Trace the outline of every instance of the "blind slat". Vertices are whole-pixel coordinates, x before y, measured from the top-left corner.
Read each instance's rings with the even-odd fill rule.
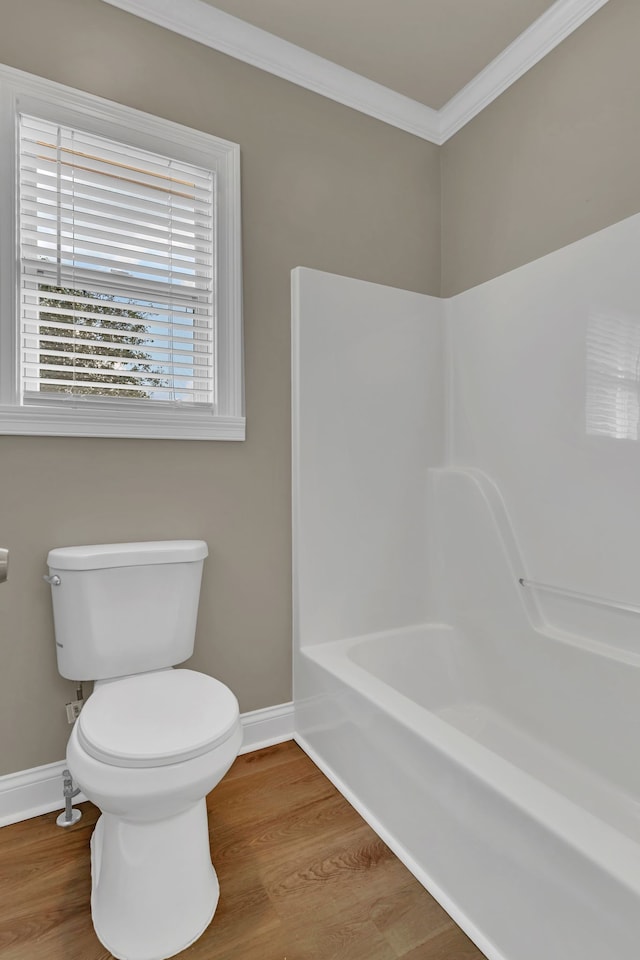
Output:
[[[25,309],[34,312],[46,307],[46,312],[60,315],[85,313],[93,318],[100,307],[104,306],[146,314],[151,313],[156,317],[167,317],[165,322],[173,324],[192,324],[196,308],[191,300],[186,303],[154,301],[150,302],[132,298],[128,298],[117,301],[101,298],[99,294],[92,298],[79,295],[85,291],[73,292],[67,288],[62,288],[63,292],[54,294],[50,285],[41,282],[33,289],[25,287],[23,294]],[[83,311],[83,307],[90,308]],[[109,318],[107,313],[105,320]]]
[[[210,183],[215,174],[213,170],[205,170],[188,163],[161,157],[145,151],[134,151],[138,156],[138,160],[132,158],[132,152],[129,146],[102,138],[89,137],[83,140],[79,131],[75,131],[73,140],[64,137],[63,130],[59,145],[63,156],[69,160],[77,159],[78,163],[104,163],[141,174],[154,177],[159,181],[171,183],[182,189]],[[57,125],[52,123],[47,134],[42,126],[31,128],[23,116],[22,129],[23,149],[26,157],[39,155],[55,158],[58,148],[56,141],[61,130]],[[142,165],[139,158],[144,154],[144,162]]]
[[[97,270],[59,263],[39,261],[22,261],[22,289],[25,297],[32,296],[39,286],[56,287],[66,291],[73,289],[81,293],[92,291],[96,296],[113,297],[152,305],[162,304],[189,309],[197,306],[210,307],[212,298],[210,290],[202,291],[190,286],[169,285],[163,282],[139,277],[118,269],[113,271]],[[116,283],[119,289],[117,294],[113,293]]]
[[[84,410],[96,410],[108,408],[111,412],[119,410],[133,412],[138,402],[129,398],[111,397],[103,397],[98,395],[76,394],[72,397],[56,392],[49,392],[46,397],[48,405],[73,406],[81,405]],[[164,415],[170,407],[179,408],[184,408],[185,402],[180,398],[174,398],[160,401],[149,400],[145,401],[144,415],[155,414]],[[215,412],[215,405],[210,403],[203,403],[189,398],[188,405],[190,413],[209,415]],[[42,392],[25,389],[23,395],[25,405],[42,403]]]
[[[86,231],[82,227],[75,235],[71,225],[63,225],[57,235],[49,232],[50,228],[47,224],[47,232],[26,228],[24,234],[24,251],[27,258],[33,260],[40,254],[48,256],[59,248],[61,255],[71,256],[82,263],[85,256],[91,256],[97,261],[127,263],[136,266],[140,265],[140,258],[143,257],[142,266],[152,265],[169,275],[173,269],[188,270],[197,278],[208,280],[211,270],[206,258],[194,246],[190,249],[184,245],[162,249],[154,244],[143,244],[142,238],[134,248],[126,236],[117,237],[113,234],[107,242],[85,236]]]
[[[86,151],[77,151],[61,145],[59,149],[23,140],[22,145],[23,169],[61,178],[73,182],[96,183],[106,183],[108,188],[134,193],[141,190],[145,195],[149,191],[190,202],[195,199],[206,200],[211,179],[194,177],[189,181],[170,175],[170,171],[152,170],[153,164],[146,162],[144,167],[94,155],[87,155]]]
[[[70,364],[48,362],[45,358],[56,357],[72,359],[76,361],[91,361],[91,368],[79,364],[75,366],[74,374],[79,372],[86,373],[90,369],[92,373],[109,373],[115,376],[133,376],[142,378],[155,377],[162,379],[171,377],[173,368],[177,371],[176,376],[189,380],[194,378],[194,364],[168,360],[164,361],[153,359],[120,361],[121,354],[92,354],[75,351],[67,353],[51,350],[41,347],[39,351],[39,358],[36,364],[40,370],[55,370],[65,375],[71,368]],[[141,364],[150,367],[149,371],[139,370]],[[112,367],[115,362],[122,363],[116,368]],[[33,361],[27,361],[28,365],[33,366]],[[198,379],[203,378],[198,372]],[[188,371],[181,374],[179,370]],[[131,370],[126,364],[132,365]]]
[[[169,222],[165,216],[148,212],[137,212],[132,209],[128,210],[128,219],[123,221],[121,212],[114,209],[113,203],[102,203],[95,198],[82,204],[68,202],[63,196],[52,193],[44,196],[33,194],[25,190],[22,194],[21,203],[23,211],[28,215],[39,216],[45,221],[50,220],[52,215],[59,216],[65,221],[76,219],[80,221],[101,224],[116,229],[121,227],[126,233],[144,230],[152,234],[165,235],[172,230],[177,234],[192,237],[205,243],[210,243],[212,236],[212,225],[208,220],[201,218],[173,217]]]
[[[123,222],[121,218],[110,218],[93,213],[86,215],[80,212],[63,210],[58,207],[56,213],[65,232],[76,230],[86,235],[109,239],[121,237],[128,241],[128,245],[152,244],[163,250],[169,246],[206,251],[210,248],[211,235],[210,231],[199,233],[194,230],[177,229],[174,224],[161,225]],[[53,210],[45,214],[36,206],[23,201],[22,208],[26,216],[31,218],[29,222],[29,229],[34,231],[51,230]]]
[[[169,205],[167,197],[162,197],[150,191],[146,195],[126,193],[100,184],[91,185],[63,180],[50,176],[44,172],[40,174],[32,171],[21,169],[21,186],[29,187],[38,195],[60,195],[68,200],[81,204],[84,200],[96,198],[112,203],[114,207],[119,208],[163,212],[170,208],[179,220],[181,215],[192,217],[197,214],[204,216],[208,209],[206,204],[174,197]]]
[[[139,189],[155,191],[168,197],[174,196],[187,201],[198,199],[205,203],[210,184],[209,180],[194,178],[191,183],[158,172],[148,171],[114,161],[102,162],[88,162],[81,152],[70,154],[61,148],[59,155],[47,148],[42,148],[36,144],[29,149],[23,144],[23,170],[41,173],[51,176],[60,176],[67,180],[77,182],[106,182],[111,190],[117,188],[125,192],[135,192]]]
[[[107,356],[111,360],[117,360],[119,356],[126,360],[126,351],[145,354],[145,360],[152,364],[170,362],[173,357],[177,366],[192,368],[199,364],[208,364],[211,351],[211,343],[192,343],[186,348],[177,347],[172,341],[166,344],[145,341],[141,344],[132,342],[138,338],[134,335],[123,333],[118,339],[100,340],[90,339],[83,336],[71,337],[56,336],[45,333],[32,334],[25,333],[25,350],[32,355],[36,352],[50,356],[70,357],[75,354],[88,358],[90,348],[95,350],[97,356]],[[157,356],[167,358],[157,360]]]
[[[72,192],[57,189],[55,184],[43,185],[23,179],[21,183],[21,196],[45,209],[47,205],[57,208],[72,210],[76,209],[90,211],[94,209],[113,212],[116,216],[126,214],[127,218],[153,217],[162,222],[167,222],[167,204],[142,201],[133,203],[131,198],[120,203],[118,197],[106,191],[96,191],[84,196],[78,189]],[[171,220],[178,225],[190,225],[194,224],[209,228],[207,209],[181,208],[174,204],[171,209]]]
[[[63,241],[56,252],[55,238],[47,239],[38,247],[26,242],[23,247],[26,261],[36,262],[41,258],[52,258],[57,255],[58,261],[70,267],[76,264],[81,271],[85,265],[105,270],[117,270],[132,273],[141,278],[148,277],[162,279],[167,285],[186,286],[197,289],[207,289],[209,277],[191,269],[188,264],[159,263],[151,256],[148,262],[139,260],[114,253],[102,255],[84,249],[80,242],[76,250],[68,248]]]
[[[122,393],[133,390],[144,390],[148,386],[161,392],[166,393],[173,391],[194,397],[203,391],[196,388],[181,385],[178,377],[172,378],[172,382],[168,383],[160,377],[154,378],[149,376],[128,382],[122,382],[123,374],[112,374],[112,378],[120,378],[118,383],[110,383],[99,380],[82,379],[82,375],[87,372],[80,369],[75,372],[75,380],[70,377],[65,379],[53,378],[39,378],[38,383],[40,390],[46,390],[47,385],[54,386],[68,387],[71,394],[73,387],[85,389],[94,389],[116,395],[118,391]],[[99,371],[95,371],[101,376],[109,376]],[[149,381],[148,385],[144,383],[145,379]],[[30,386],[29,390],[34,391]]]
[[[29,328],[37,324],[40,329],[37,335],[50,337],[48,333],[42,333],[43,328],[63,331],[76,330],[81,333],[95,331],[96,324],[82,324],[81,320],[96,320],[96,314],[72,314],[62,311],[54,315],[59,316],[73,316],[73,323],[63,323],[48,319],[52,308],[46,308],[46,312],[31,318],[25,316],[24,325],[25,335],[35,335],[29,332]],[[154,331],[153,335],[155,341],[167,341],[177,345],[212,342],[211,332],[204,327],[195,329],[198,339],[194,340],[194,332],[187,333],[185,324],[178,325],[170,322],[160,321],[154,318],[153,323]],[[127,334],[117,325],[123,321],[111,320],[107,317],[101,317],[99,329],[109,335],[120,333],[124,336],[136,335],[134,330]],[[132,323],[132,320],[124,321]]]

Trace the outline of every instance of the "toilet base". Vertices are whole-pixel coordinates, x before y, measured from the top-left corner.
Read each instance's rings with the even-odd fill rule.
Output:
[[[94,927],[99,940],[118,960],[166,960],[188,947],[199,938],[211,922],[217,906],[219,894],[218,880],[210,859],[206,802],[202,799],[182,813],[164,820],[149,822],[135,822],[107,813],[100,815],[91,839],[91,861],[92,883],[91,908]]]

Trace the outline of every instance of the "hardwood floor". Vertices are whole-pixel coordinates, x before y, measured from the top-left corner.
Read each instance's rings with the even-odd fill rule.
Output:
[[[212,925],[193,946],[179,955],[182,960],[482,960],[485,958],[293,742],[241,756],[208,800],[214,864],[220,880],[221,897]],[[75,826],[63,831],[55,826],[54,813],[0,829],[0,957],[4,960],[110,960],[111,956],[96,940],[89,913],[90,877],[88,840],[99,812],[90,804],[83,804],[84,818]]]

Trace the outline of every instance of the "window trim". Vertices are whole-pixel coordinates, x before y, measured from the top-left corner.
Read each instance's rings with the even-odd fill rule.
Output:
[[[0,64],[0,284],[0,434],[185,439],[244,440],[245,432],[243,393],[240,149],[237,144]],[[19,263],[17,245],[17,163],[16,152],[17,118],[20,111],[66,124],[216,170],[218,183],[216,197],[218,233],[217,240],[217,347],[216,354],[217,404],[214,412],[168,409],[142,408],[137,401],[108,401],[103,411],[81,399],[21,403],[19,394],[18,317]]]

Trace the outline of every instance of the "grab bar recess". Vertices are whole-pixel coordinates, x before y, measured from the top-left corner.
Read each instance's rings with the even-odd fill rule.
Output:
[[[635,614],[640,615],[640,606],[632,604],[624,603],[593,595],[586,594],[581,592],[559,587],[544,583],[531,580],[521,577],[518,581],[521,586],[528,588],[535,589],[578,600],[592,604]]]

